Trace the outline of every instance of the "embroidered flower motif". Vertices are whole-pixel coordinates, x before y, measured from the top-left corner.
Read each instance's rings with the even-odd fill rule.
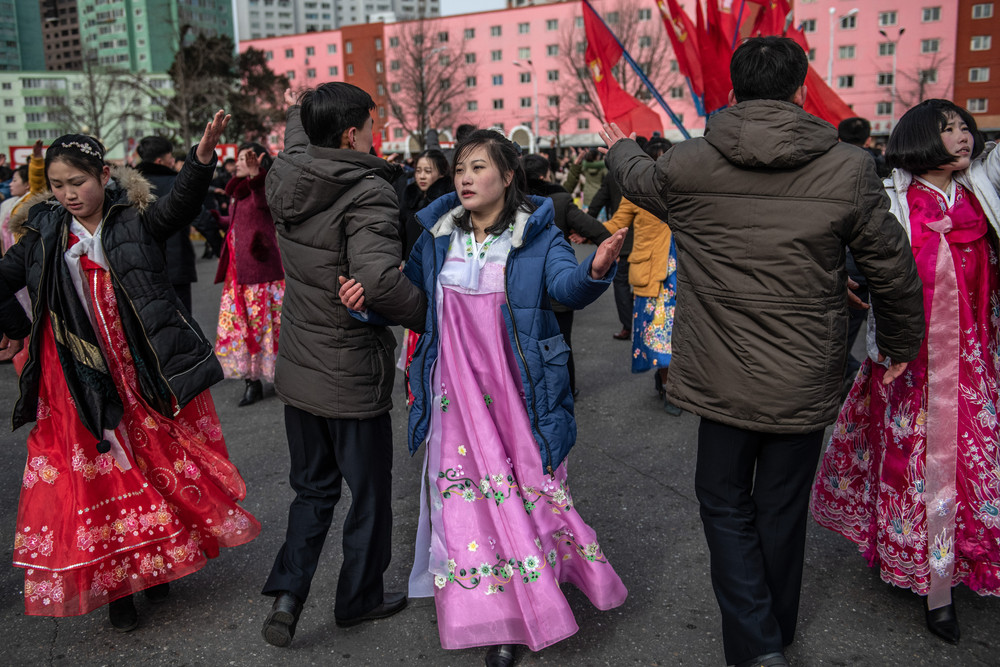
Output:
[[[473,541],[469,543],[467,547],[469,552],[475,552],[477,551],[479,547],[478,543],[474,540]]]
[[[459,445],[457,449],[458,453],[462,456],[466,456],[467,454],[467,450],[465,446],[463,445]]]
[[[533,572],[539,569],[541,565],[541,561],[539,557],[535,555],[529,555],[524,559],[522,563],[525,570],[529,572]]]
[[[493,571],[493,566],[490,564],[485,562],[480,564],[478,571],[481,576],[487,576],[492,575]]]
[[[487,393],[482,395],[485,403],[487,406],[491,406],[494,402],[491,396]]]
[[[447,578],[441,575],[435,575],[434,580],[435,586],[439,589],[443,589],[448,582]]]
[[[448,398],[443,396],[440,400],[441,409],[443,412],[447,412],[450,401]]]

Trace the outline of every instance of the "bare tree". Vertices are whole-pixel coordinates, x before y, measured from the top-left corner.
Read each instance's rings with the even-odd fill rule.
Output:
[[[605,21],[659,92],[666,97],[668,89],[683,84],[683,78],[676,68],[670,41],[656,11],[637,0],[619,0],[614,5],[603,4]],[[585,28],[569,24],[561,30],[559,52],[562,69],[559,78],[566,77],[573,104],[571,111],[590,113],[599,118],[604,116],[585,57],[586,41]],[[623,90],[640,100],[650,99],[651,95],[643,82],[624,58],[612,69],[612,74]],[[640,19],[640,9],[650,18]]]
[[[193,40],[186,40],[187,34],[194,29],[185,25],[180,28],[179,48],[169,72],[173,83],[173,94],[166,108],[168,118],[178,125],[178,132],[182,145],[191,145],[192,139],[200,134],[205,122],[218,109],[225,108],[231,91],[236,83],[233,40],[227,36],[198,34]]]
[[[450,128],[456,121],[467,98],[467,78],[475,76],[476,64],[468,61],[463,39],[440,39],[448,33],[434,31],[434,26],[420,19],[403,25],[397,46],[392,48],[387,79],[389,87],[389,105],[391,114],[409,136],[414,137],[422,149],[425,145],[427,130]]]
[[[941,52],[932,54],[917,65],[903,68],[897,68],[896,75],[897,79],[895,87],[895,102],[899,103],[904,111],[931,97],[948,99],[952,97],[953,79],[953,68],[948,65],[949,58]]]

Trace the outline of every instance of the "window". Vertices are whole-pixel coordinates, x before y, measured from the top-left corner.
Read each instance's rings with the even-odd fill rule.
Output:
[[[448,42],[449,40],[449,33],[447,32],[439,32],[437,35],[437,40],[440,42]]]
[[[476,61],[476,55],[473,51],[473,53],[469,53],[465,54],[465,60],[466,64],[474,64]]]
[[[451,113],[452,111],[452,107],[450,102],[444,102],[441,106],[441,111],[444,113]]]
[[[345,53],[349,54],[353,53],[353,43],[352,41],[348,41],[344,43]]]
[[[669,95],[671,99],[683,99],[684,95],[684,86],[674,86],[669,88]]]
[[[450,55],[446,54],[441,54],[438,59],[438,64],[443,67],[447,67],[450,63]]]
[[[937,82],[937,69],[932,68],[928,69],[924,69],[919,71],[920,82],[924,84],[932,84]]]
[[[935,53],[939,52],[940,44],[938,39],[925,39],[921,41],[921,53]]]
[[[816,32],[816,19],[810,19],[802,21],[801,28],[804,33],[812,33]]]
[[[503,86],[503,74],[497,74],[492,76],[492,84],[495,86]]]
[[[893,113],[893,106],[892,102],[882,101],[884,102],[878,102],[876,106],[876,116],[891,116]]]
[[[582,92],[577,94],[577,103],[582,105],[590,102],[591,98],[587,92]]]
[[[679,67],[678,62],[675,58],[669,61],[668,68],[669,72],[679,72]]]
[[[385,88],[383,84],[382,83],[378,83],[376,88],[376,92],[378,96],[385,96]]]
[[[883,72],[877,74],[877,85],[882,86],[891,86],[894,80],[892,73]]]
[[[293,58],[294,56],[294,49],[285,49],[285,58]]]
[[[618,11],[614,12],[609,12],[606,17],[606,22],[610,25],[618,24],[620,21],[620,15]]]
[[[990,69],[989,67],[975,67],[969,69],[969,82],[984,82],[989,81]]]
[[[526,22],[518,23],[518,34],[528,34],[530,31],[530,23]]]
[[[295,79],[295,72],[293,71],[287,71],[285,74],[286,78],[291,81]]]
[[[518,58],[521,60],[527,60],[531,58],[530,47],[520,47],[518,51]]]
[[[551,119],[547,121],[548,130],[551,132],[558,133],[559,131],[559,125],[560,125],[558,120]]]
[[[973,5],[972,10],[972,19],[978,19],[991,18],[993,15],[993,2],[984,3]]]
[[[553,31],[558,29],[558,19],[548,19],[546,22],[546,30]]]
[[[491,61],[496,62],[502,60],[502,50],[491,50]]]
[[[926,7],[922,9],[922,22],[931,22],[940,21],[941,17],[941,7]]]
[[[377,73],[381,73],[384,72],[384,66],[382,61],[380,60],[379,60],[375,62],[375,69]]]
[[[9,115],[5,117],[5,122],[10,125],[13,125],[16,121],[16,116],[13,116]]]
[[[352,64],[347,64],[345,70],[347,76],[353,76],[354,74],[354,65]]]
[[[503,99],[495,99],[492,101],[493,109],[496,110],[501,110],[504,108]]]
[[[546,55],[551,57],[558,56],[558,45],[548,45],[546,48]]]
[[[315,54],[315,48],[310,46],[311,47],[306,47],[306,56],[314,56]]]
[[[560,103],[560,97],[557,95],[551,95],[547,97],[547,105],[550,107],[558,107]]]
[[[638,9],[638,21],[647,21],[651,19],[651,9]]]
[[[976,51],[989,50],[991,47],[991,35],[986,35],[984,36],[974,36],[972,37],[970,46],[971,50]]]
[[[265,60],[269,61],[273,59],[273,51],[266,51],[265,54]]]
[[[985,113],[988,109],[988,100],[985,98],[971,98],[967,100],[966,108],[970,113]]]
[[[492,37],[499,37],[502,33],[501,26],[497,25],[498,26],[491,26],[490,33]]]
[[[547,81],[559,81],[559,70],[547,70]]]
[[[838,55],[839,59],[854,59],[855,57],[856,50],[854,45],[848,45],[846,46],[840,46],[838,49]]]
[[[883,42],[878,44],[878,52],[879,56],[892,56],[895,52],[895,43],[889,42]]]
[[[466,86],[467,88],[471,88],[476,87],[477,83],[476,77],[475,76],[471,76],[466,78]]]
[[[589,119],[585,118],[577,118],[577,129],[581,130],[585,130],[589,129]]]
[[[475,28],[465,28],[463,35],[465,40],[470,40],[475,38]]]
[[[390,37],[389,44],[391,48],[395,48],[399,46],[399,38],[397,37]]]
[[[857,26],[857,14],[851,14],[851,15],[840,17],[840,29],[845,30],[855,29]]]
[[[390,63],[390,70],[393,71],[397,71],[401,68],[401,64],[399,60],[391,60]]]
[[[837,77],[837,84],[838,88],[854,88],[854,75],[842,75]]]
[[[331,76],[338,76],[339,74],[339,70],[338,66],[330,66],[328,69],[328,75]]]
[[[816,48],[810,48],[808,52],[807,57],[810,62],[814,62],[816,59]]]
[[[520,82],[523,83],[530,83],[531,81],[531,73],[529,72],[521,72],[520,75]]]
[[[576,43],[575,47],[576,53],[581,55],[586,53],[586,48],[587,44],[584,40]]]
[[[328,54],[336,54],[337,52],[337,45],[335,44],[328,44],[327,49]]]
[[[478,109],[478,105],[477,101],[468,101],[466,107],[468,112],[469,111],[477,111]]]
[[[395,82],[390,85],[390,89],[392,93],[399,93],[401,89],[401,85],[397,82]]]
[[[450,78],[441,78],[438,82],[439,88],[443,91],[448,91],[451,87],[451,82]]]
[[[639,48],[647,48],[652,45],[652,41],[651,37],[647,35],[644,35],[639,37]]]
[[[878,25],[882,27],[891,26],[895,26],[897,23],[897,12],[892,11],[878,13]]]
[[[386,110],[384,106],[378,106],[377,111],[378,117],[384,119],[386,116]]]
[[[584,20],[582,16],[578,16],[574,18],[574,27],[580,29],[584,28],[585,26]]]
[[[375,48],[378,52],[379,51],[383,50],[383,43],[382,38],[375,38],[374,42]]]
[[[306,70],[306,74],[307,78],[316,78],[316,70],[313,68],[309,68]]]
[[[404,130],[401,128],[394,128],[393,131],[393,137],[397,139],[400,139],[404,137]]]
[[[520,108],[532,108],[532,97],[520,97]]]

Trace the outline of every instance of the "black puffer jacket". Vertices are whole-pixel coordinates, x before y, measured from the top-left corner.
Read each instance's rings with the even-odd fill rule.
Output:
[[[140,357],[135,361],[144,399],[161,414],[170,416],[224,376],[210,343],[193,320],[185,314],[167,276],[165,259],[161,249],[163,242],[197,215],[213,173],[213,165],[199,165],[192,149],[169,194],[153,202],[148,182],[131,169],[115,168],[106,191],[102,245],[110,267],[123,326],[133,352]],[[9,338],[23,338],[31,330],[29,359],[20,378],[21,395],[13,411],[13,428],[36,419],[40,367],[37,362],[41,338],[39,327],[45,321],[47,282],[55,277],[55,261],[63,261],[65,231],[72,217],[47,191],[25,205],[11,221],[11,229],[23,228],[23,238],[0,259],[0,327]],[[31,300],[34,321],[29,326],[23,312],[13,306],[13,293],[26,286]]]

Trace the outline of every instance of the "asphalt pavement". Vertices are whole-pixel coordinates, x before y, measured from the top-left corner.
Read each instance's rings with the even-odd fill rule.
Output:
[[[249,408],[235,407],[244,390],[242,381],[224,381],[212,389],[232,459],[247,480],[248,496],[243,505],[263,523],[262,535],[248,545],[226,550],[202,570],[173,584],[168,601],[154,606],[138,595],[140,627],[124,635],[111,629],[104,608],[85,616],[56,619],[23,615],[23,570],[10,566],[27,428],[0,436],[0,561],[0,623],[5,629],[0,647],[0,665],[269,665],[381,665],[482,666],[483,649],[446,651],[440,648],[432,599],[411,600],[408,609],[391,618],[341,630],[334,625],[333,603],[340,563],[340,530],[350,498],[346,490],[291,648],[281,650],[264,643],[259,630],[272,602],[259,593],[284,534],[290,492],[282,405],[267,385],[263,401]],[[588,309],[576,314],[573,338],[580,395],[577,404],[578,442],[569,459],[569,480],[578,512],[596,531],[604,551],[630,592],[623,607],[600,613],[571,585],[565,589],[581,630],[576,635],[539,653],[521,652],[519,666],[724,665],[719,617],[709,577],[708,558],[693,487],[697,421],[694,415],[668,416],[657,399],[651,374],[630,375],[630,345],[610,337],[619,328],[610,291]],[[954,591],[963,637],[957,648],[936,639],[925,629],[921,598],[883,583],[847,540],[810,522],[798,633],[787,654],[793,665],[999,665],[1000,600],[979,597],[962,586]],[[385,576],[387,590],[404,590],[410,568],[418,514],[419,458],[411,458],[406,450],[404,392],[398,377],[392,416],[395,440],[393,561]],[[221,286],[211,284],[216,261],[199,260],[200,282],[194,286],[195,317],[211,337],[214,333]],[[0,402],[7,416],[18,394],[10,364],[0,366]]]

